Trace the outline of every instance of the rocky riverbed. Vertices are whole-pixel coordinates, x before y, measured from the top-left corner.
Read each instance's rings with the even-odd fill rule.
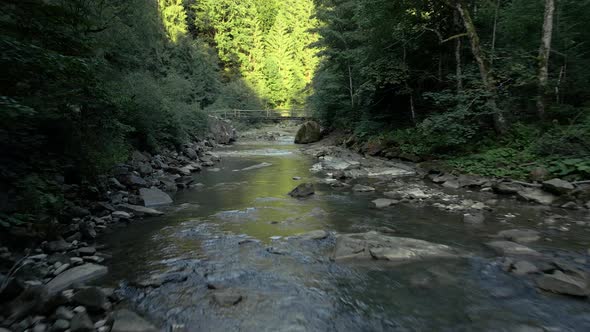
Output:
[[[212,144],[201,142],[189,148],[195,150],[196,158],[190,158],[191,151],[164,158],[168,168],[157,168],[157,157],[133,155],[131,173],[109,184],[129,193],[119,203],[105,202],[114,207],[107,214],[82,217],[113,219],[97,229],[98,242],[83,235],[44,244],[26,257],[36,269],[45,268],[43,276],[28,279],[27,290],[43,285],[43,293],[23,293],[12,301],[1,321],[12,331],[150,331],[155,330],[206,331],[350,331],[367,330],[434,331],[584,331],[590,329],[589,275],[590,265],[590,216],[583,202],[584,185],[557,183],[530,184],[446,174],[411,163],[366,156],[351,151],[331,139],[308,145],[294,145],[295,127],[276,126],[243,133],[236,144],[207,151]],[[132,187],[124,178],[137,175],[152,186]],[[148,208],[157,212],[143,215],[144,223],[129,218]],[[185,175],[168,169],[191,167]],[[148,163],[154,172],[140,172]],[[527,197],[550,197],[539,201]]]

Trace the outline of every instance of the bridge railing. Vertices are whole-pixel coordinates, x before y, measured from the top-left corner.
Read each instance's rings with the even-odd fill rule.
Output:
[[[225,109],[223,110],[214,110],[209,112],[224,118],[256,118],[279,119],[303,119],[311,117],[311,113],[304,109],[277,109],[255,110],[229,109]]]

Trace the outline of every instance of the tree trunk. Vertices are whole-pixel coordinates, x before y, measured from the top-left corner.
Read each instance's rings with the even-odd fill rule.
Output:
[[[506,121],[501,111],[497,105],[497,91],[494,79],[491,73],[488,65],[484,57],[480,44],[480,40],[468,10],[464,4],[463,0],[458,0],[456,3],[456,7],[461,16],[469,38],[473,55],[478,65],[483,84],[489,96],[488,101],[488,105],[493,112],[494,128],[498,134],[502,134],[506,132]]]
[[[352,70],[349,62],[347,65],[348,69],[349,87],[350,96],[351,108],[354,108],[354,91],[352,74]]]
[[[497,27],[498,19],[500,4],[500,0],[497,0],[496,5],[493,27],[492,40],[491,51],[490,62],[490,66],[493,66],[493,64],[495,56],[495,47],[496,43]]]
[[[462,46],[461,37],[457,37],[455,41],[455,51],[456,73],[457,94],[460,94],[463,90],[462,66],[461,52]],[[454,11],[454,23],[457,27],[461,26],[458,15],[456,11]]]
[[[541,45],[539,51],[539,73],[538,71],[539,91],[537,101],[537,109],[538,115],[541,120],[545,118],[547,94],[548,92],[548,69],[551,46],[553,26],[553,19],[555,8],[555,0],[545,0],[545,9]]]

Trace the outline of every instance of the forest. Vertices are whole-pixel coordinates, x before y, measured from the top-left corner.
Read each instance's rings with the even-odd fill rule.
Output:
[[[249,0],[237,2],[226,0],[91,1],[79,0],[3,0],[2,31],[2,124],[0,129],[2,192],[28,206],[52,205],[56,175],[75,182],[94,181],[116,164],[127,159],[133,149],[152,151],[176,148],[205,131],[208,111],[224,109],[310,109],[325,128],[350,132],[355,141],[392,150],[393,155],[415,161],[441,159],[447,166],[469,173],[527,179],[535,170],[579,180],[590,175],[590,43],[590,34],[582,22],[590,11],[590,1],[490,0],[455,1],[449,0],[297,0],[281,1]]]

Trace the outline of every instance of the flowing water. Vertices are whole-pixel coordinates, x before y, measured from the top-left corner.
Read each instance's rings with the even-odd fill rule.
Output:
[[[218,151],[223,160],[219,165],[194,176],[198,186],[175,194],[174,204],[163,217],[149,219],[109,235],[105,240],[112,253],[110,284],[121,284],[130,305],[167,329],[174,324],[187,331],[537,331],[537,327],[553,331],[590,331],[590,301],[538,292],[531,280],[503,272],[499,260],[482,245],[499,230],[519,227],[536,228],[545,211],[531,206],[521,206],[511,201],[501,202],[495,211],[491,222],[482,227],[470,227],[463,224],[461,213],[451,213],[432,207],[405,203],[381,210],[370,208],[370,201],[378,197],[376,193],[364,194],[318,185],[314,196],[304,199],[293,199],[286,194],[300,182],[318,180],[309,170],[314,161],[292,144],[292,136],[279,141],[241,143]],[[471,253],[470,258],[428,261],[399,265],[374,261],[361,263],[331,261],[335,232],[365,232],[370,230],[395,230],[396,235],[417,238],[449,245]],[[587,256],[589,233],[587,226],[577,226],[574,222],[569,232],[542,230],[551,240],[532,245],[534,249],[570,258]],[[135,288],[131,283],[165,271],[179,271],[184,277],[155,288]],[[212,285],[231,289],[243,296],[240,303],[228,307],[218,306],[212,299]],[[318,229],[328,230],[333,234],[324,240],[303,240],[289,236]],[[257,168],[247,168],[262,163],[273,165]],[[574,219],[588,216],[573,214]]]

